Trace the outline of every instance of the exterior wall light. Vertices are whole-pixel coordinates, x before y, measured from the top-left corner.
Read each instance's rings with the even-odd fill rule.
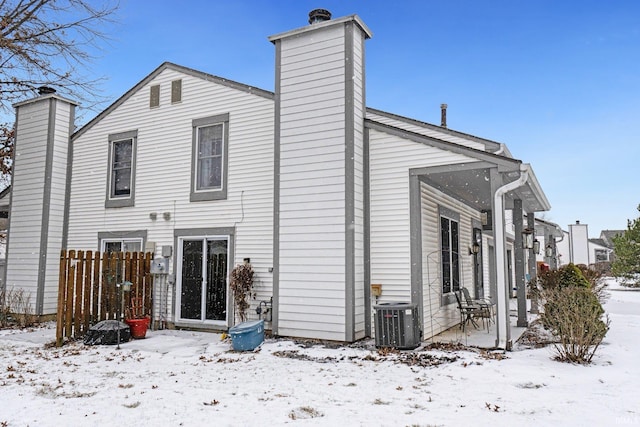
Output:
[[[475,255],[479,254],[480,250],[480,246],[478,242],[473,242],[473,244],[469,249],[469,254],[471,255]]]
[[[553,256],[553,248],[551,244],[547,244],[545,248],[545,257],[550,258],[554,257]]]
[[[527,228],[522,231],[522,236],[523,242],[522,240],[523,248],[526,249],[533,249],[534,247],[534,233],[532,229],[528,228]]]

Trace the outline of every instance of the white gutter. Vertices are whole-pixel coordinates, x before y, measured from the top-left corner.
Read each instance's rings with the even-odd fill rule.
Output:
[[[500,143],[500,148],[496,151],[491,154],[499,155],[502,154],[505,150],[506,146],[504,145],[506,144]]]
[[[509,304],[507,292],[507,271],[504,216],[504,200],[503,195],[520,187],[526,183],[529,177],[530,166],[526,164],[520,164],[520,177],[516,180],[500,187],[495,192],[494,199],[495,239],[497,292],[496,299],[497,308],[496,312],[496,348],[511,349],[510,335]]]

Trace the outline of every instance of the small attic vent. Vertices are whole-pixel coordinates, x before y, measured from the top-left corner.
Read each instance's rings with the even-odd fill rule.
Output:
[[[151,109],[152,108],[159,107],[160,99],[160,85],[154,85],[150,87],[150,99],[149,104]]]
[[[330,20],[332,15],[331,14],[328,10],[324,9],[313,9],[309,14],[309,24],[313,24]]]

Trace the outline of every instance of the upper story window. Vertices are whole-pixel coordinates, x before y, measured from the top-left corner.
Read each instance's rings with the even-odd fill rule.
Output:
[[[107,185],[108,185],[105,207],[121,207],[134,205],[135,169],[135,160],[137,131],[132,131],[109,135],[109,165]]]
[[[226,199],[227,162],[228,146],[228,132],[229,114],[225,114],[193,120],[192,124],[193,128],[192,170],[191,201],[201,201]]]

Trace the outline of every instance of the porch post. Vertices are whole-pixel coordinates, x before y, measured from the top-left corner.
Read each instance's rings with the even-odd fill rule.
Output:
[[[517,303],[517,311],[518,315],[517,326],[522,327],[528,326],[526,311],[526,299],[525,276],[525,262],[524,258],[525,252],[522,233],[524,229],[523,224],[523,212],[521,199],[514,199],[513,219],[515,230],[515,241],[514,248]]]
[[[552,248],[552,256],[549,258],[548,263],[551,270],[557,270],[558,268],[557,250],[556,241],[554,236],[551,232],[549,235],[549,243],[547,244],[550,244]]]
[[[532,283],[536,281],[537,277],[537,270],[536,255],[533,249],[529,249],[529,261],[528,265],[529,277]],[[527,213],[527,227],[533,230],[535,229],[535,217],[534,213]],[[538,303],[534,293],[531,302],[531,307],[530,312],[534,314],[539,313]]]

